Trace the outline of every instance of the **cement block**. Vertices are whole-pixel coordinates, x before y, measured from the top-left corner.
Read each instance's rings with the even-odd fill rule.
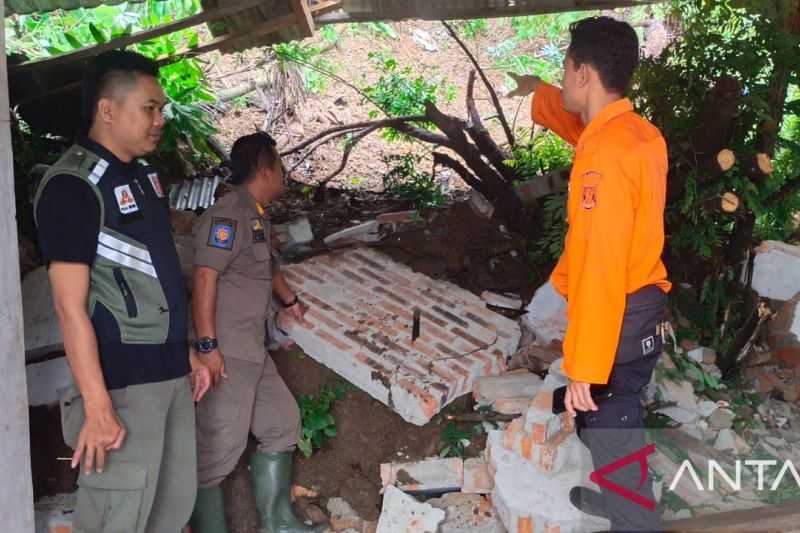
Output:
[[[439,525],[445,518],[445,511],[435,508],[429,504],[419,502],[399,489],[391,485],[386,488],[384,495],[382,511],[379,519],[376,533],[437,533]]]
[[[763,297],[780,300],[789,300],[796,294],[800,285],[800,247],[777,241],[764,241],[756,250],[753,267],[752,278],[752,287]]]
[[[479,402],[486,402],[490,403],[497,399],[506,398],[516,398],[525,397],[532,399],[542,386],[543,380],[535,374],[531,373],[514,373],[507,373],[497,376],[487,376],[478,378],[475,382],[473,393],[475,399]]]
[[[472,389],[476,378],[504,372],[507,358],[517,347],[522,331],[517,323],[487,309],[478,297],[452,284],[433,280],[393,261],[384,255],[369,249],[347,249],[286,266],[283,270],[289,284],[310,307],[303,325],[286,316],[280,318],[280,327],[309,355],[394,410],[409,422],[419,425],[427,423],[441,408]],[[420,336],[412,341],[413,313],[420,310]]]
[[[461,491],[466,494],[487,494],[492,491],[494,484],[493,478],[490,472],[486,461],[480,458],[472,458],[464,460],[464,479]]]
[[[311,243],[314,237],[310,222],[307,217],[302,217],[289,223],[272,226],[273,230],[278,241],[278,249],[282,251]]]
[[[41,267],[27,274],[22,284],[22,294],[24,327],[26,360],[30,360],[42,355],[57,351],[63,350],[63,336],[55,313],[50,284],[46,267]]]
[[[518,310],[522,308],[522,300],[518,297],[498,294],[490,291],[484,291],[481,295],[481,299],[490,305],[503,308]]]
[[[464,464],[461,458],[431,458],[420,461],[403,463],[383,463],[380,468],[382,487],[395,486],[408,493],[438,493],[461,490],[464,480]]]
[[[554,341],[562,342],[567,326],[566,307],[566,300],[556,292],[549,280],[537,290],[533,298],[526,308],[527,312],[523,317],[521,321],[524,327],[536,335],[535,343],[541,345],[547,345]]]

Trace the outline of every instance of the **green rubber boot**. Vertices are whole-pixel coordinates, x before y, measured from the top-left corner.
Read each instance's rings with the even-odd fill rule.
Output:
[[[192,515],[190,521],[192,529],[192,533],[228,533],[225,514],[224,503],[224,497],[222,487],[220,485],[204,489],[198,489],[197,497]]]
[[[260,518],[261,533],[321,533],[327,529],[324,525],[316,526],[307,526],[295,517],[290,500],[290,491],[292,460],[292,452],[272,453],[259,453],[252,454],[250,465],[253,491]]]

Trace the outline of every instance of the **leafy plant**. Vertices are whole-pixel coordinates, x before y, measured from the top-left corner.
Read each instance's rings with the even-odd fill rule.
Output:
[[[426,102],[436,103],[439,95],[444,95],[446,100],[451,101],[455,96],[454,92],[444,79],[439,82],[429,81],[425,76],[415,76],[413,70],[409,67],[401,68],[395,59],[380,52],[370,52],[368,56],[381,75],[377,82],[361,87],[365,94],[384,112],[391,117],[415,115],[424,115]],[[383,130],[382,135],[390,142],[404,137],[396,130],[387,128]],[[379,110],[374,110],[369,113],[369,119],[376,119],[380,114]],[[433,128],[432,124],[417,124],[422,127]]]
[[[327,87],[328,76],[321,72],[333,73],[335,69],[333,65],[321,56],[322,50],[313,44],[296,41],[286,43],[279,43],[272,47],[279,68],[284,69],[295,67],[299,70],[307,91],[316,94],[323,95]]]
[[[307,457],[313,455],[314,450],[322,448],[327,440],[336,436],[336,421],[331,412],[336,401],[343,399],[346,391],[346,385],[340,383],[333,387],[324,384],[317,396],[311,395],[303,395],[298,399],[302,428],[302,435],[298,443],[298,448]]]
[[[384,158],[384,162],[392,167],[383,177],[384,188],[387,192],[400,198],[411,202],[416,209],[440,206],[444,203],[444,193],[432,174],[427,172],[420,172],[417,168],[421,163],[423,157],[411,154],[393,155]]]
[[[444,445],[439,454],[442,457],[464,457],[466,454],[466,449],[470,444],[470,433],[466,430],[462,428],[455,422],[449,422],[443,429],[440,438]]]
[[[478,37],[487,35],[489,30],[488,21],[485,19],[473,19],[469,20],[456,21],[456,26],[460,29],[462,34],[469,39],[474,39]]]
[[[382,22],[366,22],[364,23],[354,23],[348,24],[347,31],[352,34],[359,35],[376,36],[383,39],[397,40],[400,36],[390,23]]]

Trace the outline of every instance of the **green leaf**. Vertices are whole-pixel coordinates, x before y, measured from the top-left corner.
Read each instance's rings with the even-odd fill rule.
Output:
[[[44,48],[51,56],[55,56],[60,55],[66,53],[66,52],[54,46],[48,46]]]
[[[84,45],[72,34],[70,32],[66,32],[63,34],[66,40],[73,49],[78,49],[83,48]]]
[[[197,32],[193,32],[190,37],[187,44],[188,48],[192,49],[198,47],[199,43],[199,33]]]
[[[335,427],[329,426],[330,427],[326,427],[323,431],[325,435],[326,436],[330,438],[334,437],[337,435],[337,431]]]
[[[92,23],[90,23],[89,28],[92,35],[97,44],[103,44],[107,41],[105,36],[102,31],[98,28]]]
[[[304,455],[307,458],[311,457],[313,453],[312,445],[310,440],[305,438],[300,440],[297,444],[298,448]]]

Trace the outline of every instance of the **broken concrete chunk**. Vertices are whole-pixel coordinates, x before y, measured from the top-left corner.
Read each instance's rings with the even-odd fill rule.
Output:
[[[355,243],[366,243],[379,241],[381,237],[379,231],[379,223],[375,220],[367,222],[346,229],[328,236],[324,240],[325,245],[329,247],[335,247]]]
[[[732,410],[725,408],[717,408],[708,419],[710,426],[716,429],[727,429],[732,427],[736,415]]]
[[[337,532],[350,530],[350,529],[361,532],[364,526],[364,520],[352,508],[347,501],[342,498],[337,497],[328,499],[327,509],[330,515],[330,519],[331,529]]]
[[[303,325],[287,316],[279,316],[279,326],[312,358],[331,369],[414,424],[423,425],[432,419],[443,407],[472,390],[476,378],[499,374],[506,370],[506,360],[518,346],[521,330],[516,322],[488,310],[477,296],[452,284],[431,279],[371,249],[361,248],[338,251],[285,266],[282,270],[290,286],[302,300],[311,304]],[[414,313],[419,310],[419,337],[413,339]]]
[[[445,518],[445,511],[435,508],[427,503],[422,503],[395,487],[390,485],[386,489],[384,494],[383,505],[376,533],[437,533],[439,525]]]
[[[427,502],[435,508],[445,510],[445,520],[440,524],[438,533],[505,533],[505,530],[490,501],[486,498],[476,494],[450,493],[436,499],[432,499]]]
[[[547,345],[554,341],[558,342],[562,341],[567,328],[566,307],[566,301],[554,288],[552,284],[548,281],[538,289],[526,309],[527,313],[523,316],[521,321],[522,325],[536,336],[535,343],[539,345]]]
[[[683,381],[679,383],[670,379],[666,379],[657,385],[663,402],[674,403],[678,406],[688,411],[697,412],[697,402],[693,387],[691,383],[687,381]]]
[[[22,295],[26,361],[56,351],[63,350],[63,338],[55,312],[47,269],[43,266],[27,274],[22,283]]]
[[[747,442],[744,439],[731,429],[721,429],[714,444],[714,448],[721,451],[732,451],[739,455],[745,454],[749,452],[751,448]]]
[[[495,209],[494,205],[481,193],[473,189],[470,193],[469,200],[469,204],[475,214],[486,219],[491,219],[494,213]]]
[[[768,344],[776,361],[791,367],[800,367],[800,292],[782,306],[777,314],[769,323]]]
[[[479,378],[475,381],[473,392],[475,399],[480,403],[491,403],[498,399],[518,398],[522,397],[533,398],[542,386],[543,380],[535,374],[531,373],[518,373],[514,372],[496,376],[487,376]]]
[[[462,492],[468,494],[489,494],[493,488],[494,484],[493,478],[489,470],[488,465],[482,458],[471,458],[464,461],[464,480],[462,488]]]
[[[708,417],[712,415],[719,407],[716,402],[708,400],[704,400],[698,404],[697,413],[702,417]]]
[[[515,310],[521,309],[523,304],[521,299],[517,295],[500,294],[489,291],[484,291],[481,295],[481,299],[489,305],[496,307]]]
[[[760,296],[785,301],[791,299],[797,292],[800,282],[800,247],[776,241],[764,241],[756,250],[753,266],[752,277],[752,288],[757,291]]]
[[[531,397],[520,397],[518,398],[499,398],[492,401],[491,404],[492,410],[499,414],[510,415],[520,415],[526,411],[531,401]]]
[[[707,347],[697,347],[697,348],[690,350],[687,354],[689,358],[699,363],[704,364],[715,364],[717,355],[715,350]]]
[[[692,424],[698,417],[698,413],[694,410],[690,410],[677,406],[669,406],[657,410],[656,412],[667,416],[673,420],[682,424]]]
[[[273,230],[278,241],[280,250],[289,249],[299,245],[309,244],[313,241],[314,237],[310,222],[307,217],[302,217],[289,223],[277,225],[273,225]]]
[[[382,487],[395,486],[406,492],[413,493],[439,493],[460,490],[464,482],[464,464],[461,458],[430,458],[421,461],[404,463],[383,463],[380,468]]]

